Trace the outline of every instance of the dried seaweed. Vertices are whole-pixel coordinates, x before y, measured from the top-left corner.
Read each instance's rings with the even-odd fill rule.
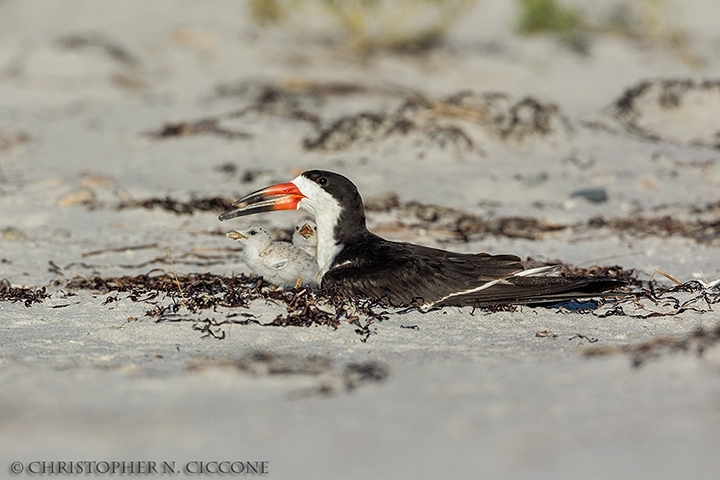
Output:
[[[649,141],[691,145],[712,148],[720,148],[717,132],[711,130],[704,132],[695,132],[695,136],[684,138],[682,134],[678,137],[658,129],[658,115],[667,114],[671,115],[684,104],[702,106],[720,99],[720,81],[714,80],[696,81],[692,79],[654,79],[642,81],[627,89],[615,102],[605,109],[609,122],[603,119],[585,122],[588,127],[608,129],[612,131],[618,129],[627,133]],[[678,121],[683,122],[687,116],[686,112]]]
[[[153,307],[146,311],[146,315],[161,321],[192,321],[198,330],[213,338],[225,338],[217,327],[233,323],[258,323],[254,319],[236,320],[233,313],[220,320],[214,318],[203,320],[178,318],[178,314],[185,311],[195,314],[208,310],[216,312],[218,308],[250,308],[251,301],[262,300],[285,307],[285,313],[281,314],[265,325],[306,327],[319,325],[337,329],[343,320],[358,326],[356,330],[364,342],[373,332],[369,328],[372,323],[386,319],[389,313],[380,309],[381,303],[370,300],[350,300],[305,288],[288,290],[278,289],[255,277],[249,277],[244,275],[224,276],[207,273],[174,275],[158,269],[143,275],[114,277],[76,277],[66,282],[65,287],[68,291],[85,289],[106,294],[113,292],[125,292],[131,301],[150,303]],[[117,297],[109,296],[104,303],[117,301]]]
[[[636,216],[635,217],[606,219],[602,217],[594,217],[584,224],[580,224],[574,227],[578,230],[585,230],[607,228],[625,234],[637,236],[656,236],[663,237],[678,236],[693,239],[700,243],[708,243],[716,241],[720,236],[720,219],[710,221],[703,220],[686,221],[667,216],[652,218]]]
[[[227,367],[234,368],[244,373],[255,376],[273,376],[277,375],[311,377],[317,378],[319,383],[316,387],[295,392],[291,395],[295,399],[319,394],[324,395],[332,394],[340,390],[350,392],[364,385],[379,383],[383,382],[389,375],[388,367],[376,361],[370,361],[355,363],[349,363],[343,366],[339,366],[328,357],[316,355],[301,356],[293,354],[282,354],[264,351],[254,351],[237,358],[228,358],[210,361],[196,362],[189,366],[189,370],[199,370],[215,367]]]
[[[167,196],[164,198],[159,198],[155,197],[142,200],[132,200],[121,202],[117,207],[118,210],[134,208],[142,208],[151,210],[157,208],[172,212],[181,215],[193,214],[196,212],[223,212],[232,208],[232,201],[226,198],[220,197],[193,197],[188,201],[182,201]]]
[[[243,139],[250,138],[252,135],[246,132],[237,130],[233,130],[220,126],[220,118],[206,118],[194,121],[182,121],[171,123],[167,123],[158,130],[149,132],[150,136],[160,139],[164,138],[196,135],[209,133],[214,134],[230,139]]]
[[[32,137],[28,133],[21,131],[15,133],[11,133],[1,130],[0,131],[0,152],[11,149],[17,146],[28,143],[32,141]],[[2,180],[4,176],[0,175],[0,180]]]
[[[618,346],[595,346],[586,348],[583,352],[583,356],[590,357],[605,356],[619,353],[630,354],[633,367],[638,368],[650,360],[659,358],[665,353],[692,352],[701,357],[706,350],[720,342],[720,325],[710,328],[699,328],[688,334],[676,336],[660,336],[644,342]]]
[[[407,97],[402,105],[392,112],[367,111],[340,117],[317,129],[316,135],[308,137],[303,142],[304,149],[334,151],[343,150],[359,144],[378,141],[394,135],[406,135],[414,131],[441,148],[453,146],[466,150],[474,149],[475,141],[466,128],[474,124],[503,140],[523,141],[531,137],[544,137],[558,133],[565,134],[571,131],[569,123],[556,104],[545,104],[531,97],[527,97],[515,102],[508,95],[492,93],[479,94],[465,91],[442,99],[432,99],[415,93]]]
[[[221,276],[208,273],[180,275],[175,276],[161,270],[154,270],[146,274],[132,276],[110,277],[75,277],[65,284],[66,290],[90,290],[104,294],[112,292],[127,292],[131,301],[147,301],[156,299],[161,293],[172,300],[172,304],[146,312],[150,316],[157,316],[166,312],[177,313],[181,306],[181,291],[185,298],[185,307],[191,312],[196,312],[210,308],[221,307],[248,307],[248,302],[260,297],[259,288],[261,284],[258,278],[243,275],[233,276]]]
[[[712,311],[712,305],[720,302],[720,291],[698,281],[691,281],[668,288],[657,286],[653,280],[647,282],[646,287],[636,290],[623,301],[614,303],[608,309],[599,309],[592,313],[601,318],[612,316],[625,316],[633,318],[644,319],[658,317],[675,316],[688,311],[698,313],[707,313]]]
[[[104,35],[99,33],[91,33],[84,35],[70,35],[59,38],[56,42],[58,46],[70,50],[76,49],[95,48],[100,50],[105,53],[108,57],[118,62],[127,66],[134,66],[140,63],[140,60],[125,48]]]
[[[552,234],[565,231],[584,232],[602,229],[607,229],[622,235],[630,235],[638,237],[650,236],[691,238],[699,243],[716,243],[720,237],[720,218],[712,220],[699,219],[695,220],[681,220],[670,216],[652,217],[634,216],[622,218],[608,218],[597,216],[585,221],[566,224],[553,223],[530,217],[482,217],[457,209],[414,201],[402,202],[396,194],[389,193],[377,199],[370,199],[366,204],[367,211],[398,213],[397,217],[405,224],[412,227],[421,226],[425,228],[445,231],[453,234],[455,238],[464,241],[491,236],[514,238],[539,239]]]
[[[50,297],[50,294],[46,292],[46,287],[29,288],[25,287],[14,287],[6,280],[0,281],[0,302],[12,302],[10,303],[22,302],[27,308],[36,303],[43,303],[43,300]]]
[[[478,127],[483,131],[502,140],[523,141],[528,138],[571,133],[569,123],[556,104],[541,102],[531,97],[514,100],[508,95],[500,93],[477,93],[465,91],[443,98],[429,98],[416,92],[396,88],[374,87],[345,83],[302,82],[284,85],[258,82],[242,82],[234,85],[224,85],[217,88],[217,94],[222,97],[240,97],[248,100],[247,105],[237,110],[197,120],[169,123],[151,134],[157,138],[163,138],[206,133],[217,134],[229,138],[245,138],[249,134],[223,127],[222,122],[255,114],[282,118],[309,124],[314,131],[303,139],[303,145],[306,150],[338,151],[396,136],[405,136],[413,132],[441,149],[452,146],[462,150],[474,150],[476,141],[468,128]],[[372,95],[402,100],[400,106],[393,109],[384,108],[343,115],[335,118],[323,118],[320,111],[327,98],[350,95]]]

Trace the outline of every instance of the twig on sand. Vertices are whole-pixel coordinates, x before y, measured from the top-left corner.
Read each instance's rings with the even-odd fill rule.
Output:
[[[187,301],[184,295],[183,290],[178,277],[170,252],[169,247],[166,246],[167,255],[173,272],[175,282],[178,288],[181,298],[181,304],[187,308]]]

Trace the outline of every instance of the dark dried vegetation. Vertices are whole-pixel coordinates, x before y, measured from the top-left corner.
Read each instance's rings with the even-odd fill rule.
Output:
[[[440,99],[427,97],[417,92],[394,88],[374,87],[348,83],[302,83],[287,85],[258,82],[245,82],[218,87],[216,96],[240,98],[247,103],[243,108],[223,114],[193,121],[171,122],[150,135],[160,138],[210,133],[230,138],[247,138],[247,133],[225,127],[222,123],[252,115],[279,118],[308,124],[313,131],[301,141],[305,150],[338,151],[392,137],[418,133],[420,140],[443,149],[452,146],[461,150],[474,150],[477,135],[490,135],[501,139],[522,141],[528,138],[571,133],[570,125],[556,104],[540,102],[530,96],[516,101],[504,93],[477,93],[465,91]],[[402,100],[397,108],[369,110],[342,115],[334,118],[325,118],[321,112],[327,100],[333,97],[346,97],[359,95]]]
[[[261,325],[285,327],[290,326],[306,327],[319,325],[337,328],[343,320],[356,326],[356,331],[364,342],[373,333],[369,326],[374,322],[387,319],[387,313],[378,302],[366,300],[350,301],[316,292],[306,288],[289,290],[276,289],[257,277],[216,275],[210,273],[173,275],[157,269],[145,275],[113,277],[76,277],[65,284],[65,290],[89,290],[105,294],[124,292],[131,301],[148,303],[153,307],[146,311],[146,315],[160,321],[189,321],[195,323],[195,328],[208,337],[225,338],[220,327],[229,324],[261,324],[257,317],[249,311],[236,311],[224,314],[220,319],[214,317],[200,320],[186,316],[185,312],[195,314],[210,310],[214,313],[220,308],[249,309],[251,302],[259,300],[279,305],[285,309],[285,314],[280,314],[269,322]]]
[[[194,121],[183,121],[166,123],[160,130],[148,133],[153,137],[158,138],[178,137],[202,134],[214,134],[231,139],[244,139],[252,137],[249,133],[242,131],[230,129],[222,126],[219,118],[207,118]]]
[[[633,367],[638,368],[650,360],[657,359],[668,353],[694,353],[699,357],[703,355],[706,350],[720,343],[720,325],[710,328],[699,328],[688,334],[673,336],[660,336],[644,342],[618,346],[595,346],[586,348],[583,353],[586,357],[605,356],[620,353],[630,355]]]
[[[27,307],[37,303],[42,303],[44,299],[50,297],[50,294],[46,292],[46,288],[44,287],[33,288],[19,287],[12,287],[8,280],[3,279],[0,283],[0,302],[12,302],[10,303],[22,302]]]
[[[647,117],[653,118],[658,107],[661,111],[672,115],[672,111],[681,107],[684,103],[698,109],[704,108],[706,103],[715,102],[720,98],[720,80],[707,80],[698,82],[692,79],[658,79],[656,80],[646,80],[626,89],[622,96],[606,109],[611,119],[615,121],[620,128],[626,132],[644,139],[656,142],[681,143],[683,142],[654,127],[651,122],[646,126]],[[720,149],[720,129],[713,133],[685,141],[690,145]],[[591,127],[615,129],[601,123],[591,121],[586,124]],[[684,122],[681,117],[678,122]]]
[[[117,206],[118,210],[137,208],[142,208],[151,210],[157,208],[178,214],[193,214],[196,212],[204,212],[208,211],[215,212],[223,212],[232,208],[232,201],[226,198],[218,197],[193,197],[187,201],[183,201],[167,196],[163,198],[154,197],[141,200],[131,200],[122,202]]]
[[[328,357],[316,355],[302,356],[291,354],[281,354],[263,351],[255,351],[234,359],[232,358],[193,363],[189,368],[193,370],[200,370],[210,367],[231,367],[253,376],[273,376],[277,375],[288,376],[318,377],[321,383],[310,391],[295,392],[294,398],[315,394],[328,395],[334,393],[338,390],[351,391],[364,385],[383,382],[388,376],[390,370],[384,365],[374,361],[355,363],[349,363],[343,366],[338,366]]]
[[[398,217],[403,226],[410,228],[420,227],[447,232],[463,242],[488,236],[494,236],[514,238],[539,239],[551,234],[570,230],[579,233],[596,230],[605,229],[615,232],[623,236],[642,237],[650,236],[690,238],[700,243],[715,243],[720,237],[720,219],[709,219],[683,220],[667,215],[656,217],[633,216],[622,218],[608,218],[597,216],[585,221],[572,224],[557,224],[530,217],[482,217],[457,209],[414,201],[402,202],[396,194],[389,194],[377,199],[370,199],[366,204],[366,209],[370,212],[374,211],[389,212],[397,211],[401,213]],[[703,214],[708,209],[702,209]]]

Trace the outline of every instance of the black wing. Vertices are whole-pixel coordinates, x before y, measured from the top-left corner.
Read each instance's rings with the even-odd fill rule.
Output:
[[[487,306],[503,304],[526,305],[540,305],[586,298],[596,297],[601,293],[626,284],[622,280],[606,277],[589,278],[585,277],[529,276],[528,277],[514,276],[478,291],[462,293],[437,301],[434,305],[439,306],[468,306]]]
[[[514,255],[464,254],[411,244],[387,241],[371,234],[366,240],[345,247],[337,256],[332,267],[322,278],[323,287],[346,296],[362,296],[384,300],[394,306],[416,303],[430,303],[456,292],[481,285],[487,282],[508,277],[524,269],[519,257]]]
[[[520,258],[514,255],[464,254],[406,243],[391,242],[371,234],[365,240],[344,248],[336,258],[332,267],[322,278],[323,289],[349,297],[365,297],[378,299],[395,306],[412,304],[446,306],[452,305],[541,304],[591,296],[622,284],[622,282],[608,278],[580,278],[549,276],[525,276],[520,273],[525,270]]]

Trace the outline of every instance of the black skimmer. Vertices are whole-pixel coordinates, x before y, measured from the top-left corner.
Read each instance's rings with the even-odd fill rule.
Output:
[[[303,209],[314,216],[317,226],[317,248],[318,278],[324,291],[349,297],[365,297],[379,300],[392,306],[419,306],[425,308],[436,306],[489,306],[501,304],[546,304],[592,297],[623,283],[615,279],[606,277],[562,277],[553,274],[555,266],[526,269],[517,255],[493,255],[485,253],[459,253],[407,243],[386,240],[368,231],[362,199],[356,187],[348,178],[336,173],[310,169],[289,182],[273,185],[251,193],[235,202],[233,209],[218,216],[221,221],[241,216],[276,210]]]
[[[314,258],[317,256],[317,225],[311,220],[302,220],[296,224],[292,239],[292,244],[306,252]]]
[[[243,244],[243,260],[253,272],[272,284],[284,287],[298,287],[302,285],[317,285],[315,279],[318,269],[315,258],[299,248],[287,242],[272,242],[268,232],[258,225],[253,225],[243,232],[235,231],[227,233],[228,237]]]

